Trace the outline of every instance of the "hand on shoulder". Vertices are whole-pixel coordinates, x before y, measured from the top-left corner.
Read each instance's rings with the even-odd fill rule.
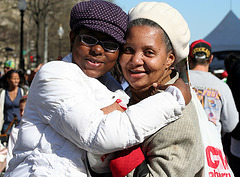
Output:
[[[153,83],[153,87],[157,88],[161,90],[166,90],[168,86],[169,87],[171,85],[177,87],[181,92],[183,96],[185,101],[185,105],[186,105],[191,101],[191,97],[190,88],[188,84],[184,82],[181,78],[178,79],[174,82],[176,83],[165,85],[160,85],[157,83]]]

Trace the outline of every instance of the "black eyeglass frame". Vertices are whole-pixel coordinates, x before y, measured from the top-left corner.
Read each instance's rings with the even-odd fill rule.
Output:
[[[84,34],[78,34],[81,40],[81,42],[89,46],[94,46],[98,44],[100,44],[106,52],[109,52],[114,53],[119,50],[119,44],[118,44],[114,42],[108,41],[103,41],[99,40],[92,36]],[[96,43],[89,43],[85,41],[84,42],[84,37],[88,37],[96,41],[94,42]],[[106,48],[106,44],[112,44],[116,45],[116,49],[112,49]]]

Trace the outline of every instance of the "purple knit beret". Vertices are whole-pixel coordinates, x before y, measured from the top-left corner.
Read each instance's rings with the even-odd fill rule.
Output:
[[[100,0],[90,0],[92,1],[88,1],[80,2],[73,7],[71,11],[70,23],[70,27],[71,29],[74,33],[78,33],[80,28],[83,26],[93,30],[105,33],[109,35],[115,39],[121,44],[125,43],[125,38],[124,40],[126,30],[127,30],[128,17],[126,13],[118,6],[112,3],[106,1]]]

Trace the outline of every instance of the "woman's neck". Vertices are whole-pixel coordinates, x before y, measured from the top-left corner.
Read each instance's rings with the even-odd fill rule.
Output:
[[[10,101],[14,101],[17,96],[18,92],[18,87],[14,87],[10,88],[9,86],[8,92],[9,98],[12,100]]]
[[[18,91],[18,86],[9,86],[8,89],[9,93],[10,92]]]

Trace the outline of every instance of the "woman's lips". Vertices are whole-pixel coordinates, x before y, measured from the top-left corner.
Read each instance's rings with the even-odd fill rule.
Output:
[[[95,59],[86,59],[87,63],[91,66],[98,67],[102,64],[104,63]]]
[[[129,73],[131,77],[137,79],[141,78],[146,75],[146,71],[134,70],[129,70]]]

